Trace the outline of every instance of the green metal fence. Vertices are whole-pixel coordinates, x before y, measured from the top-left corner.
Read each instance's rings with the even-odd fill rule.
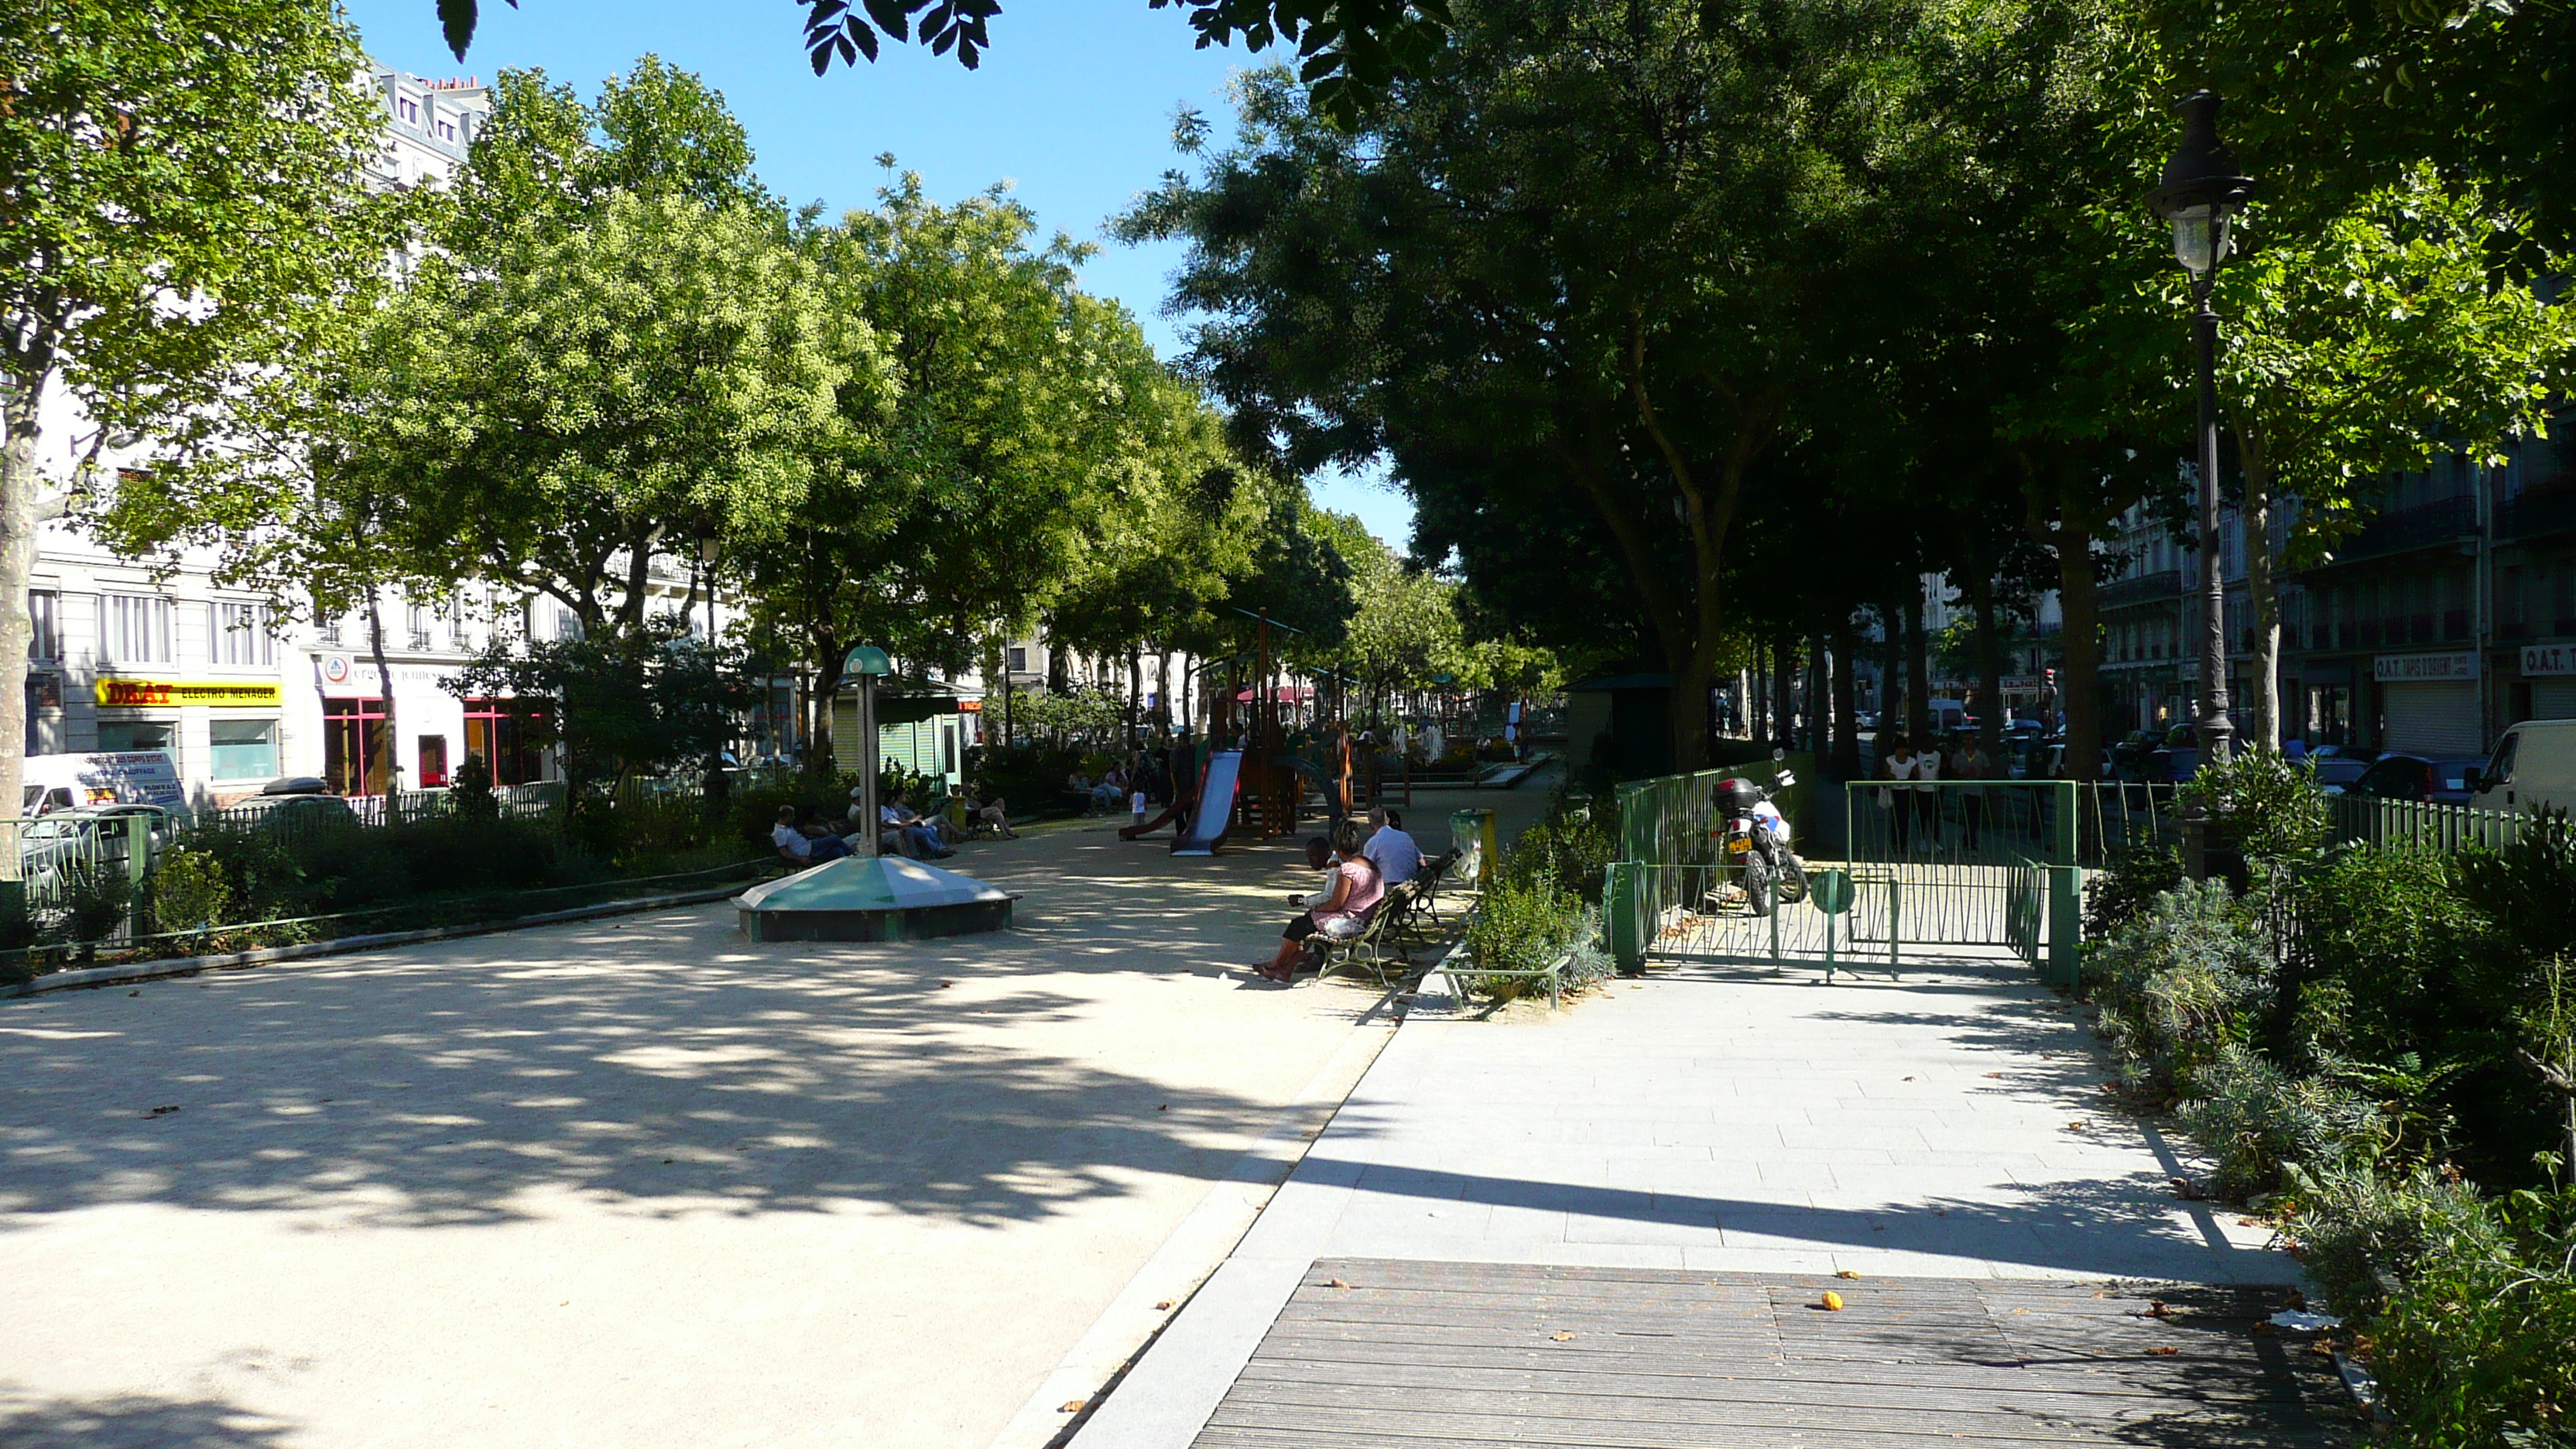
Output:
[[[1734,771],[1706,771],[1622,787],[1622,861],[1613,866],[1607,896],[1612,950],[1627,970],[1653,959],[1823,965],[1828,973],[1863,965],[1901,971],[1908,949],[1970,946],[2011,948],[2053,980],[2073,981],[2080,924],[2081,873],[2088,848],[2098,856],[2158,834],[2156,802],[2056,781],[1944,781],[1923,789],[1855,784],[1845,790],[1847,860],[1810,862],[1810,870],[1848,869],[1855,889],[1848,911],[1831,916],[1809,898],[1754,915],[1744,897],[1736,866],[1719,863],[1710,831],[1721,826],[1713,786]]]
[[[2445,851],[2476,847],[2494,848],[2513,843],[2538,818],[2536,812],[2501,811],[2434,803],[2342,795],[2332,797],[2330,836],[2336,844],[2407,845]]]

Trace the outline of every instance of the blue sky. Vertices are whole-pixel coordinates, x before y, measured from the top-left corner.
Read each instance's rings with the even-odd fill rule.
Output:
[[[466,62],[455,62],[440,39],[433,0],[350,0],[347,11],[378,61],[425,76],[490,75],[505,67],[538,67],[590,97],[600,81],[648,51],[708,79],[747,128],[764,182],[793,203],[819,201],[836,210],[868,203],[885,177],[873,158],[891,151],[903,168],[920,172],[931,195],[953,200],[1006,179],[1047,229],[1104,245],[1084,270],[1088,290],[1123,301],[1167,357],[1180,349],[1175,324],[1160,312],[1179,247],[1126,248],[1106,241],[1101,224],[1178,162],[1169,140],[1173,114],[1183,104],[1200,108],[1223,127],[1230,113],[1223,92],[1232,72],[1257,60],[1238,49],[1199,49],[1179,10],[1150,10],[1145,0],[1012,0],[991,24],[992,44],[977,72],[913,45],[886,45],[878,61],[813,76],[801,46],[802,7],[788,0],[539,0],[483,0],[481,24]],[[1356,480],[1330,479],[1312,485],[1320,505],[1359,515],[1377,535],[1402,549],[1412,511],[1401,493]]]

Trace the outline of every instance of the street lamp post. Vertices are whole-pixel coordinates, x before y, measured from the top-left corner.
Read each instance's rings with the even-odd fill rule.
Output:
[[[861,645],[850,650],[845,659],[843,674],[845,680],[855,679],[858,686],[862,784],[862,815],[860,834],[865,844],[864,855],[871,857],[881,856],[878,737],[875,715],[875,687],[878,679],[892,672],[889,655],[878,647]]]
[[[2238,173],[2237,162],[2216,132],[2221,98],[2205,89],[2184,97],[2174,108],[2183,119],[2183,136],[2147,203],[2172,226],[2175,255],[2192,278],[2198,407],[2198,522],[2199,526],[2202,702],[2195,739],[2203,762],[2223,761],[2229,755],[2232,727],[2228,717],[2227,644],[2224,610],[2225,589],[2219,515],[2219,442],[2214,375],[2218,320],[2209,303],[2217,270],[2231,249],[2230,222],[2253,192],[2254,181]]]

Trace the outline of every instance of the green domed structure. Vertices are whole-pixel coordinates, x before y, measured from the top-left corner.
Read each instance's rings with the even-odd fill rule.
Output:
[[[1008,929],[1014,896],[980,880],[903,857],[847,857],[752,887],[733,899],[742,932],[754,941],[898,941]]]

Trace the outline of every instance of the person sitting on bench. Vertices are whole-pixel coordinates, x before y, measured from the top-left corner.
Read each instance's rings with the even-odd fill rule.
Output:
[[[820,864],[852,854],[851,847],[840,837],[818,827],[810,830],[798,828],[796,807],[780,806],[772,840],[783,858],[794,864],[805,865]]]
[[[1413,879],[1421,867],[1423,855],[1417,844],[1403,829],[1399,812],[1381,805],[1370,808],[1368,817],[1375,829],[1365,838],[1364,853],[1378,868],[1385,883],[1390,886],[1402,884]]]
[[[1377,868],[1363,855],[1360,822],[1347,817],[1334,826],[1331,839],[1337,862],[1329,897],[1289,924],[1274,959],[1254,968],[1263,978],[1283,983],[1290,980],[1308,939],[1321,935],[1330,940],[1346,940],[1359,935],[1386,894]]]

